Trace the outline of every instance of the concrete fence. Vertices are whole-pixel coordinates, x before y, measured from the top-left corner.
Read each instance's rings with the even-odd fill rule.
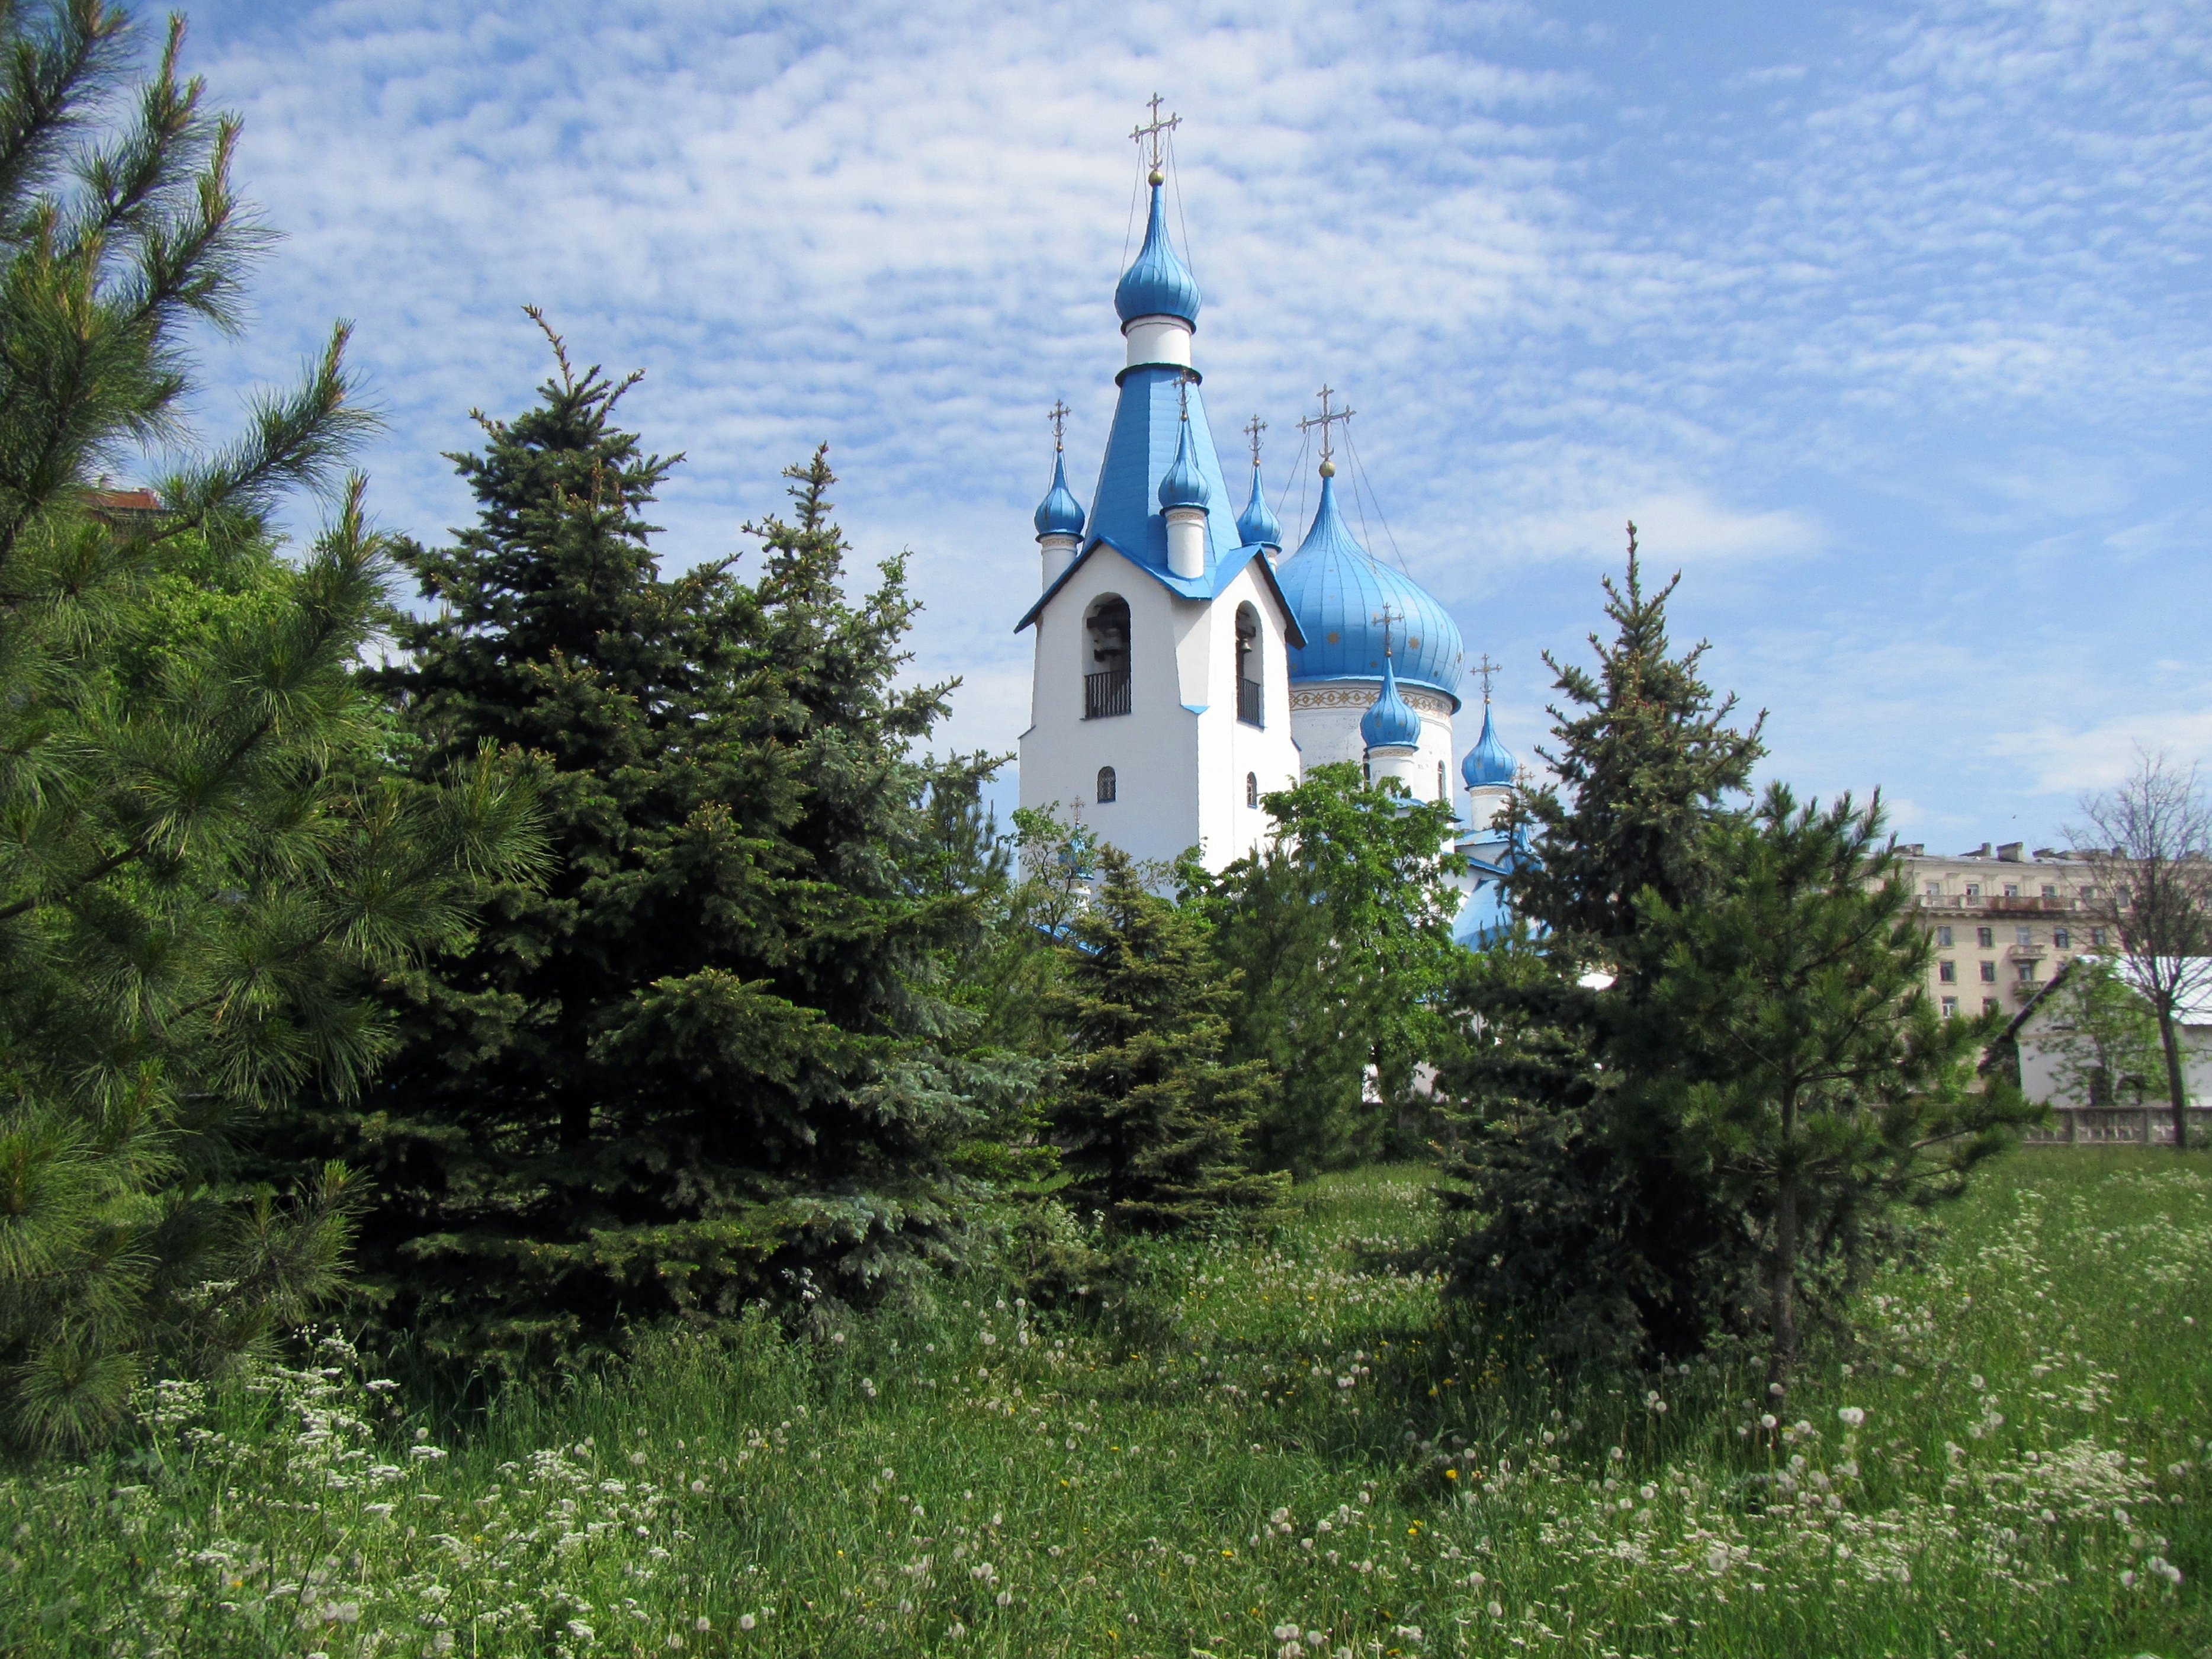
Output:
[[[2171,1107],[2162,1103],[2138,1107],[2052,1107],[2051,1124],[2029,1128],[2023,1138],[2030,1144],[2102,1145],[2106,1144],[2172,1145],[2174,1135]],[[2212,1145],[2212,1107],[2192,1107],[2188,1109],[2189,1143],[2193,1148]]]

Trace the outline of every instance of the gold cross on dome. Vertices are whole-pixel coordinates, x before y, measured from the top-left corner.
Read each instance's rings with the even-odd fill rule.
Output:
[[[1391,630],[1395,623],[1405,620],[1404,614],[1386,605],[1384,608],[1375,615],[1372,620],[1384,629],[1384,644],[1386,658],[1392,655]]]
[[[1324,467],[1333,467],[1333,425],[1347,422],[1354,412],[1349,407],[1332,411],[1329,401],[1336,395],[1334,389],[1324,384],[1316,395],[1322,404],[1322,412],[1318,416],[1304,418],[1298,422],[1301,431],[1318,427],[1322,434],[1322,463]]]
[[[1048,416],[1053,426],[1055,441],[1055,452],[1059,453],[1064,449],[1064,429],[1066,418],[1072,412],[1062,400],[1056,400]]]
[[[1147,101],[1152,120],[1136,127],[1130,136],[1139,146],[1141,153],[1148,151],[1150,170],[1157,173],[1162,167],[1166,136],[1180,125],[1180,114],[1171,115],[1163,120],[1159,110],[1164,100],[1157,93]]]
[[[1253,466],[1256,472],[1260,465],[1261,446],[1261,434],[1267,428],[1267,424],[1255,414],[1243,429],[1249,437],[1252,453]]]
[[[1492,676],[1502,666],[1492,662],[1485,652],[1476,665],[1476,672],[1482,682],[1484,702],[1490,703]]]

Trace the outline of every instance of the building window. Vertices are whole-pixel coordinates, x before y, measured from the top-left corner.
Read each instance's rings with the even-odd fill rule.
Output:
[[[1987,949],[1994,947],[1994,929],[1989,927],[1981,927],[1977,928],[1977,942],[1980,948]]]
[[[2056,885],[2047,884],[2041,886],[2041,896],[2047,898],[2054,898],[2057,896],[2057,889]]]
[[[1948,959],[1938,961],[1938,973],[1939,981],[1944,983],[1956,983],[1956,962]]]
[[[2033,943],[2033,930],[2029,927],[2025,926],[2016,927],[2016,944],[2021,946],[2028,946]]]
[[[1994,961],[1984,960],[1979,964],[1979,977],[1984,983],[1996,983],[1997,979],[1996,966]]]
[[[1931,881],[1925,884],[1927,896],[1934,898],[1942,896],[1942,890],[1941,883]]]
[[[1970,882],[1966,884],[1966,896],[1969,897],[1978,897],[1981,896],[1981,886],[1979,883]]]
[[[1437,800],[1442,801],[1448,799],[1445,765],[1441,760],[1437,764]]]
[[[2018,962],[2015,965],[2017,980],[2022,982],[2033,981],[2035,977],[2035,964],[2033,960]]]
[[[1939,946],[1946,948],[1951,947],[1954,942],[1952,927],[1947,925],[1936,928],[1936,941]]]
[[[1117,798],[1117,781],[1115,769],[1109,766],[1101,768],[1097,775],[1095,797],[1097,803],[1101,805],[1115,802]]]
[[[2052,932],[2052,945],[2055,949],[2063,951],[2070,949],[2070,930],[2064,927],[2057,927]]]
[[[1257,807],[1260,804],[1259,793],[1255,774],[1248,772],[1246,781],[1245,800],[1247,807]]]
[[[2084,901],[2093,901],[2097,897],[2098,889],[2094,885],[2085,885],[2079,890],[2079,897]]]
[[[1954,1017],[1958,1011],[1958,999],[1954,996],[1947,996],[1941,999],[1941,1011],[1943,1018],[1948,1018]]]
[[[1253,726],[1263,726],[1263,691],[1259,620],[1255,610],[1248,603],[1238,606],[1235,622],[1238,720]]]
[[[1983,1008],[1984,1012],[1993,1012],[2000,1006],[1997,998],[1985,996],[1983,1000]]]
[[[2106,930],[2102,927],[2094,927],[2089,931],[2092,948],[2103,948],[2106,944]]]
[[[2002,889],[2002,896],[2008,897],[2017,897],[2021,896],[2020,886],[2016,884],[2005,884]]]
[[[1130,612],[1126,601],[1110,594],[1094,601],[1085,617],[1089,660],[1085,665],[1084,717],[1087,720],[1130,714],[1131,711]]]

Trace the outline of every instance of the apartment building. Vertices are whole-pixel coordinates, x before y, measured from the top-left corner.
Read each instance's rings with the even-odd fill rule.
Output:
[[[2104,928],[2093,921],[2098,878],[2093,864],[2069,853],[2010,842],[1948,857],[1927,854],[1924,844],[1904,845],[1904,871],[1922,924],[1934,937],[1928,992],[1942,1012],[1976,1014],[1992,1008],[2014,1014],[2070,960],[2082,952],[2105,948]]]

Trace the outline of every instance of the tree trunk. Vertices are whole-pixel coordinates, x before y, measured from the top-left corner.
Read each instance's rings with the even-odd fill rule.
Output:
[[[2186,1127],[2187,1100],[2179,1039],[2172,1009],[2162,1006],[2158,1012],[2160,1035],[2165,1060],[2174,1134],[2176,1152],[2185,1151],[2187,1143]]]
[[[1778,1401],[1785,1396],[1796,1364],[1797,1342],[1794,1303],[1796,1257],[1798,1247],[1798,1183],[1795,1157],[1798,1114],[1794,1089],[1786,1091],[1782,1101],[1779,1160],[1781,1177],[1776,1200],[1772,1257],[1770,1265],[1770,1330],[1769,1400]]]
[[[1770,1399],[1778,1399],[1773,1385],[1779,1384],[1786,1394],[1796,1358],[1797,1340],[1794,1303],[1795,1259],[1798,1245],[1798,1188],[1793,1175],[1784,1178],[1778,1196],[1775,1214],[1775,1234],[1769,1284],[1771,1350],[1768,1376]]]

